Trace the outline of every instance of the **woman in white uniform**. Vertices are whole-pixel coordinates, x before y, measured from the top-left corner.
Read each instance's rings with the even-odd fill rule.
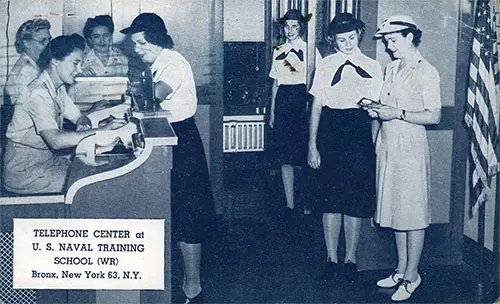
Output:
[[[378,100],[382,83],[382,69],[378,63],[361,52],[358,46],[364,34],[366,24],[349,13],[343,13],[335,16],[328,28],[328,38],[337,52],[322,59],[318,65],[310,92],[314,97],[311,113],[308,163],[314,169],[318,169],[319,181],[319,191],[318,210],[323,213],[323,224],[327,255],[323,277],[323,280],[331,280],[341,268],[342,261],[338,260],[337,251],[342,222],[343,222],[346,246],[346,254],[344,260],[344,275],[349,282],[355,282],[358,278],[356,251],[361,229],[362,218],[372,218],[375,208],[375,154],[371,126],[372,122],[369,116],[357,103],[363,98]]]
[[[295,206],[294,201],[294,167],[305,165],[307,154],[307,107],[308,97],[306,85],[306,64],[307,45],[300,36],[305,32],[307,20],[299,10],[291,9],[279,20],[286,37],[286,42],[274,48],[272,66],[269,75],[274,81],[271,101],[269,126],[275,130],[271,133],[275,138],[269,142],[269,153],[271,160],[281,165],[281,170],[287,208],[286,214],[290,215]]]
[[[172,196],[171,200],[172,228],[173,239],[179,243],[184,263],[184,277],[182,289],[185,295],[185,303],[198,303],[203,301],[202,289],[200,279],[201,251],[201,245],[206,236],[215,226],[215,210],[205,153],[199,133],[193,116],[196,112],[197,104],[196,88],[192,70],[190,65],[182,55],[173,49],[173,42],[161,17],[153,13],[143,13],[134,19],[131,26],[120,31],[129,35],[135,46],[135,51],[142,61],[151,66],[145,75],[152,75],[155,90],[154,97],[162,109],[167,110],[171,113],[169,120],[178,138],[178,144],[173,147],[173,165],[171,178]]]
[[[376,124],[374,131],[377,135],[376,149],[377,157],[377,206],[375,220],[380,226],[392,228],[395,234],[398,256],[398,265],[394,272],[386,278],[377,282],[377,286],[390,288],[399,285],[397,290],[392,296],[393,301],[407,300],[421,283],[421,278],[418,272],[418,266],[424,243],[425,229],[430,223],[429,197],[430,189],[430,155],[425,126],[439,123],[441,114],[440,79],[436,68],[423,58],[418,49],[422,33],[410,16],[399,15],[387,18],[380,26],[375,35],[376,38],[382,38],[394,60],[386,67],[384,81],[380,100],[382,104],[367,107],[371,116],[379,118],[380,124]]]
[[[8,125],[7,134],[8,139],[4,157],[4,170],[3,175],[4,187],[9,191],[22,194],[43,193],[58,193],[63,192],[70,163],[69,157],[58,155],[58,151],[76,146],[83,138],[95,134],[96,130],[92,130],[90,120],[79,111],[66,93],[65,84],[72,84],[76,75],[80,70],[85,42],[81,36],[75,34],[68,36],[60,36],[52,40],[40,55],[37,63],[42,72],[36,79],[31,82],[16,103],[12,120]],[[67,119],[76,125],[76,131],[67,131],[63,129],[63,119]],[[104,129],[115,129],[123,124],[114,122],[107,125]]]

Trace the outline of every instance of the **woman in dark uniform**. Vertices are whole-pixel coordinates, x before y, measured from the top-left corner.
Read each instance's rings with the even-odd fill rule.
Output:
[[[271,103],[269,124],[274,130],[275,137],[270,144],[271,158],[281,165],[281,170],[288,212],[294,209],[294,166],[305,165],[307,148],[307,119],[306,112],[308,95],[306,85],[306,62],[307,44],[301,39],[301,35],[305,30],[306,19],[299,10],[291,9],[279,20],[286,37],[286,42],[274,48],[272,66],[269,75],[274,80]]]
[[[344,273],[349,282],[357,281],[356,251],[361,225],[361,219],[372,217],[375,209],[375,157],[370,116],[356,103],[363,98],[378,100],[382,83],[382,73],[380,64],[360,52],[358,45],[363,36],[365,29],[364,23],[349,13],[343,13],[336,16],[328,26],[328,38],[333,44],[337,52],[322,59],[318,65],[310,92],[314,97],[311,113],[308,163],[314,169],[319,169],[320,191],[319,210],[323,212],[323,224],[327,255],[323,280],[330,280],[339,268],[337,249],[342,221],[344,225],[346,247]]]
[[[196,89],[191,66],[181,54],[173,50],[173,42],[162,19],[154,13],[143,13],[134,19],[131,26],[120,31],[129,35],[135,46],[135,51],[142,61],[148,64],[155,86],[155,98],[160,101],[160,108],[170,111],[171,115],[169,120],[178,138],[178,145],[173,147],[172,192],[172,235],[174,240],[179,242],[184,264],[184,278],[182,287],[186,298],[186,303],[202,302],[202,290],[200,280],[201,244],[215,223],[215,211],[206,158],[200,136],[193,116],[196,112],[197,104]]]

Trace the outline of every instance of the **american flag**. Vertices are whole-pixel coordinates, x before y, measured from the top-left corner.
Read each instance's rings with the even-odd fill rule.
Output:
[[[471,191],[470,214],[474,214],[483,203],[495,195],[491,193],[491,182],[494,175],[500,171],[499,156],[499,139],[497,127],[499,122],[498,102],[496,91],[499,86],[497,39],[495,21],[487,1],[479,0],[477,5],[469,73],[468,95],[465,113],[465,122],[470,131],[471,143],[471,181],[472,187]]]

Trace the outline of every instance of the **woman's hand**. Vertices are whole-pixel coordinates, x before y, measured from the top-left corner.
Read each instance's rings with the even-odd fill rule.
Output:
[[[271,111],[270,113],[269,126],[272,128],[274,128],[274,122],[275,120],[274,111]]]
[[[83,71],[76,76],[87,77],[91,77],[96,76],[96,74],[94,70],[92,68],[88,67],[81,70]]]
[[[76,131],[81,132],[79,131],[84,131],[92,129],[92,124],[90,120],[87,116],[83,115],[76,121]]]
[[[320,154],[316,147],[311,145],[309,146],[308,155],[308,163],[310,167],[314,169],[318,169],[320,167],[321,163],[321,159]]]
[[[373,118],[377,117],[384,121],[387,121],[400,118],[402,112],[403,111],[399,109],[388,105],[378,104],[372,104],[368,106],[363,107],[368,111],[368,114]]]
[[[93,112],[104,109],[110,106],[111,104],[112,103],[108,100],[103,99],[94,103],[91,108],[90,108],[88,112],[90,113]]]
[[[124,120],[123,120],[114,119],[109,122],[99,127],[100,130],[106,130],[108,131],[117,129],[125,125],[127,122]]]

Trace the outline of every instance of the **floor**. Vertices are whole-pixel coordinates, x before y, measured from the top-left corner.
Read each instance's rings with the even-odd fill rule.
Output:
[[[396,289],[381,289],[374,285],[376,281],[390,273],[391,269],[360,272],[360,281],[353,285],[345,281],[340,277],[333,281],[325,283],[320,280],[323,246],[317,225],[302,225],[298,223],[294,230],[278,220],[274,223],[267,220],[251,218],[242,218],[235,221],[221,223],[218,234],[208,241],[203,250],[203,283],[205,302],[210,303],[390,303],[390,296]],[[494,303],[495,296],[490,294],[480,298],[478,290],[477,277],[468,265],[458,265],[457,266],[421,267],[422,284],[410,300],[416,303]],[[180,288],[182,276],[179,250],[174,250],[172,269],[173,273],[172,286],[174,300],[181,294]]]
[[[271,171],[270,179],[254,178],[240,180],[239,184],[225,187],[227,199],[233,201],[233,207],[225,211],[227,215],[221,220],[217,232],[203,245],[202,282],[205,302],[210,303],[388,303],[395,289],[380,289],[375,284],[377,280],[389,274],[393,270],[389,269],[362,271],[358,282],[354,284],[347,283],[341,276],[328,283],[319,280],[325,255],[322,231],[321,215],[314,213],[307,218],[297,211],[292,221],[285,221],[281,211],[285,204],[281,189],[273,186],[280,184],[279,172]],[[478,286],[478,277],[471,266],[463,265],[432,266],[421,265],[422,284],[409,301],[416,303],[494,303],[498,295],[498,286],[494,287],[486,278],[482,295]],[[172,293],[173,303],[182,299],[182,262],[179,250],[174,248],[172,252]],[[298,205],[302,203],[299,194]]]

